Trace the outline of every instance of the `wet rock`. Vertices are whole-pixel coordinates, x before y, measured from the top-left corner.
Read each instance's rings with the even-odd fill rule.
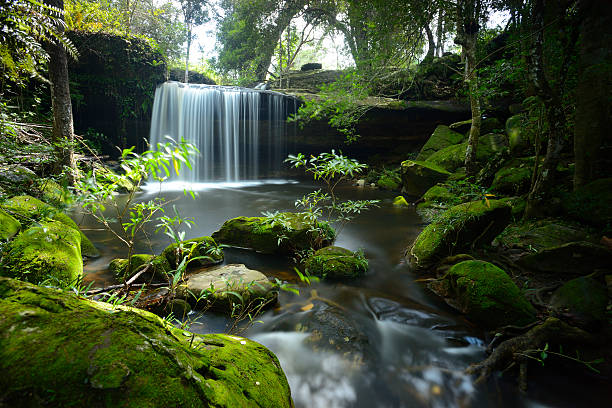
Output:
[[[293,407],[288,383],[277,359],[268,349],[246,338],[219,334],[199,335],[175,328],[151,313],[136,309],[77,298],[74,294],[36,286],[10,279],[0,279],[0,360],[2,402],[8,406],[39,406],[160,407],[240,407],[244,406],[275,407]]]
[[[571,242],[556,246],[543,249],[536,253],[532,253],[521,257],[517,260],[518,264],[530,270],[559,274],[574,275],[585,275],[597,270],[612,270],[612,252],[604,246],[585,241],[579,241],[577,242]]]
[[[186,256],[193,260],[189,262],[190,266],[196,265],[203,266],[208,266],[220,263],[224,260],[224,253],[212,237],[205,236],[184,241],[182,244],[183,249],[178,257],[177,247],[176,243],[171,244],[162,251],[161,256],[165,257],[172,268],[176,268]]]
[[[606,315],[606,309],[608,302],[608,296],[606,287],[593,278],[584,276],[574,279],[567,282],[553,293],[550,303],[553,310],[570,318],[575,325],[588,328],[595,328],[600,326],[605,321]]]
[[[201,270],[192,274],[187,278],[187,282],[179,287],[177,291],[177,297],[182,298],[199,307],[210,307],[230,313],[234,305],[247,306],[252,302],[265,302],[270,303],[275,299],[277,294],[273,286],[265,275],[258,271],[250,269],[242,264],[231,264]]]
[[[0,240],[7,240],[11,238],[17,234],[21,230],[21,225],[18,220],[13,217],[9,214],[4,211],[5,210],[0,209]]]
[[[535,309],[524,297],[511,279],[503,270],[488,262],[476,260],[466,260],[451,267],[444,277],[431,283],[430,287],[435,293],[444,298],[448,304],[465,314],[472,320],[491,328],[509,325],[516,325],[523,326],[535,320]]]
[[[402,192],[410,195],[419,197],[423,194],[430,188],[435,185],[446,180],[449,177],[450,173],[444,169],[432,163],[408,160],[401,163],[402,183]]]
[[[301,71],[307,71],[318,70],[322,69],[322,64],[320,63],[305,63],[307,64],[303,64],[300,68]]]
[[[408,257],[412,265],[419,269],[430,267],[443,258],[456,252],[480,245],[490,243],[510,222],[511,212],[510,207],[505,203],[498,200],[489,200],[487,204],[480,201],[469,202],[452,207],[446,211],[420,233],[408,252]]]
[[[357,182],[357,186],[362,188],[365,187],[366,180],[362,179],[359,179]]]
[[[328,246],[317,251],[305,261],[305,267],[309,274],[327,279],[344,279],[360,277],[366,273],[368,268],[368,262],[362,252],[353,252],[345,248],[334,246]]]
[[[91,242],[79,228],[75,222],[67,215],[58,209],[31,196],[24,195],[13,197],[2,203],[2,208],[18,220],[25,229],[34,223],[46,219],[51,219],[59,222],[72,229],[78,231],[81,237],[81,256],[93,258],[100,256],[99,252]]]
[[[211,236],[220,244],[251,249],[262,253],[275,254],[292,254],[298,251],[312,248],[316,250],[332,243],[335,238],[335,233],[329,224],[312,220],[307,213],[278,213],[273,218],[267,217],[239,217],[226,221],[219,230]]]
[[[128,272],[128,260],[123,258],[117,258],[112,260],[109,265],[109,271],[121,282],[126,281],[136,273],[140,271],[148,264],[147,272],[141,275],[140,281],[145,281],[164,282],[168,280],[168,274],[172,272],[172,268],[165,257],[161,256],[156,256],[149,254],[134,254],[131,258],[130,268]]]
[[[520,195],[528,192],[530,186],[535,162],[534,158],[522,158],[520,159],[514,159],[509,162],[503,167],[495,173],[494,179],[491,186],[491,189],[496,192],[508,195]]]
[[[449,126],[438,125],[430,137],[420,151],[416,158],[417,161],[423,161],[430,157],[434,153],[447,147],[461,143],[464,139],[464,135],[452,130]]]
[[[538,252],[544,249],[559,246],[569,242],[586,240],[587,235],[581,227],[572,224],[560,219],[543,219],[545,220],[530,221],[514,223],[507,226],[503,232],[494,239],[497,243],[505,248],[518,248],[530,252]]]
[[[77,282],[83,275],[83,265],[81,253],[81,238],[78,232],[57,221],[46,221],[37,226],[30,228],[19,235],[7,245],[2,256],[2,265],[0,269],[1,275],[16,278],[34,283],[38,283],[48,280],[51,285],[67,286]]]

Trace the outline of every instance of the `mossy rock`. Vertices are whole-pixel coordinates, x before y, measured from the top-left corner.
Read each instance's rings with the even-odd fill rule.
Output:
[[[376,185],[380,188],[386,190],[390,190],[395,191],[401,189],[401,177],[399,173],[387,171],[380,176],[376,182]]]
[[[443,185],[437,185],[430,188],[423,196],[423,200],[433,202],[446,203],[450,203],[454,202],[458,199],[456,195],[449,191],[449,189]]]
[[[492,182],[491,189],[496,192],[509,195],[520,195],[528,192],[531,184],[531,180],[533,172],[533,167],[535,163],[534,158],[523,158],[521,159],[514,159],[510,161],[503,167],[497,171]]]
[[[19,221],[6,212],[0,208],[0,240],[7,240],[11,238],[17,234],[21,229],[21,225]]]
[[[437,185],[430,188],[422,197],[423,201],[417,204],[416,210],[419,215],[428,222],[433,221],[441,212],[445,211],[448,207],[459,203],[459,197],[449,191],[447,187],[443,185]]]
[[[69,191],[54,180],[47,178],[45,179],[39,179],[37,182],[37,187],[40,193],[40,196],[43,202],[47,203],[55,207],[60,208],[65,207],[72,203],[73,198]]]
[[[118,280],[122,282],[130,278],[136,271],[140,271],[144,264],[151,264],[148,271],[143,274],[143,280],[163,281],[167,281],[167,275],[172,269],[166,258],[163,256],[157,256],[149,254],[136,254],[131,257],[130,271],[128,273],[128,260],[123,258],[117,258],[112,260],[109,265],[109,270]]]
[[[527,202],[526,198],[520,196],[518,197],[505,197],[500,199],[500,201],[507,203],[511,208],[512,217],[515,219],[521,219],[525,211]]]
[[[276,357],[262,345],[242,337],[219,334],[199,335],[175,328],[151,313],[136,309],[77,298],[73,293],[39,287],[10,279],[0,279],[0,333],[0,361],[2,400],[7,406],[102,407],[293,407],[289,386]]]
[[[2,204],[2,208],[19,220],[24,228],[29,227],[32,223],[47,219],[51,219],[59,222],[79,232],[81,236],[81,252],[82,256],[94,258],[100,256],[99,252],[91,242],[79,228],[77,224],[67,215],[60,210],[31,196],[24,195],[12,197]]]
[[[78,281],[83,275],[83,265],[81,253],[81,239],[78,232],[57,221],[46,221],[23,232],[7,245],[3,254],[1,271],[3,276],[13,277],[34,283],[40,283],[50,278],[52,284],[58,284],[62,286],[67,286]]]
[[[488,205],[480,200],[457,205],[447,210],[421,232],[409,250],[408,256],[412,265],[419,269],[430,267],[440,260],[459,251],[480,245],[489,243],[510,223],[511,211],[509,204],[496,200],[489,200]]]
[[[448,304],[465,314],[472,320],[490,328],[512,325],[523,326],[535,321],[535,309],[525,298],[513,281],[503,270],[488,262],[476,260],[468,260],[453,265],[441,279],[430,284],[430,288],[436,293],[444,298]]]
[[[333,242],[336,233],[326,222],[316,222],[315,226],[307,213],[281,213],[276,215],[276,222],[267,217],[238,217],[226,221],[219,230],[212,234],[212,238],[218,243],[236,247],[248,248],[262,253],[273,254],[292,254],[298,251],[312,248],[316,250]]]
[[[526,119],[524,114],[518,114],[508,118],[505,125],[506,134],[508,137],[510,152],[514,155],[518,155],[525,152],[531,148],[531,144],[529,134],[524,125]]]
[[[183,242],[183,246],[184,250],[181,255],[180,259],[177,259],[177,243],[172,243],[162,251],[161,256],[165,257],[172,268],[176,268],[186,256],[196,260],[190,262],[190,266],[196,265],[203,266],[208,266],[218,264],[224,260],[224,256],[222,250],[219,249],[217,244],[213,238],[208,236],[204,236],[198,238],[187,240]]]
[[[493,118],[483,118],[481,121],[480,134],[484,134],[489,133],[495,130],[503,130],[503,126],[500,121],[496,118],[492,117]],[[468,137],[471,126],[472,121],[473,120],[469,119],[464,121],[454,123],[448,126],[450,129],[456,132],[458,132]]]
[[[557,313],[568,314],[572,317],[572,320],[580,322],[584,326],[599,326],[606,320],[606,309],[608,302],[607,288],[592,277],[585,276],[571,280],[567,282],[553,293],[550,303],[552,307]]]
[[[594,181],[578,189],[564,198],[562,204],[565,211],[571,216],[576,219],[599,227],[603,227],[612,232],[612,178],[606,178]]]
[[[461,143],[464,138],[463,134],[453,131],[450,127],[442,125],[438,125],[434,131],[420,151],[416,158],[417,161],[422,161],[427,159],[434,153],[447,147]]]
[[[361,252],[354,252],[344,248],[335,246],[329,246],[316,251],[313,255],[306,259],[304,265],[309,274],[327,279],[343,279],[360,277],[366,273],[368,268],[368,262]]]
[[[464,165],[467,146],[467,142],[450,146],[439,151],[431,155],[425,162],[434,164],[450,172],[454,172]],[[476,151],[476,160],[480,162],[484,162],[491,158],[493,154],[501,151],[508,146],[504,135],[500,134],[490,133],[480,137]]]
[[[568,275],[573,276],[589,274],[596,270],[600,270],[612,271],[612,252],[604,246],[585,241],[577,241],[543,249],[537,252],[520,257],[516,262],[523,267],[531,270],[562,275]]]
[[[437,184],[444,181],[449,177],[450,173],[437,165],[426,161],[416,161],[408,160],[401,163],[402,185],[402,192],[410,195],[419,197],[425,193],[428,189]]]
[[[588,236],[583,227],[577,225],[573,225],[565,220],[557,219],[542,219],[544,220],[527,221],[515,223],[508,225],[500,235],[495,239],[497,243],[508,249],[519,248],[531,252],[538,252],[545,249],[559,246],[571,242],[585,240]]]
[[[9,164],[7,165],[0,165],[0,186],[10,195],[23,194],[23,192],[28,191],[34,186],[38,176],[30,169],[19,164]]]

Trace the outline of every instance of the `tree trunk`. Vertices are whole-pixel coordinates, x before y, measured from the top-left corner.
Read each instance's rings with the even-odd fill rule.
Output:
[[[186,53],[185,72],[184,79],[184,83],[188,84],[189,82],[189,63],[190,49],[192,38],[192,32],[191,25],[192,24],[188,23],[188,31]]]
[[[74,171],[76,167],[73,148],[74,138],[74,132],[72,111],[69,84],[67,55],[62,44],[49,42],[45,46],[50,57],[48,66],[51,85],[51,94],[53,117],[52,139],[58,159],[55,163],[53,170],[56,173],[60,173],[65,165]],[[63,10],[64,6],[63,0],[45,0],[45,3],[56,8]],[[57,29],[63,31],[63,26]]]
[[[576,91],[576,104],[574,134],[574,150],[575,160],[574,189],[578,188],[598,178],[609,176],[609,170],[612,166],[612,138],[609,133],[612,126],[612,110],[609,96],[612,92],[612,76],[608,67],[612,66],[612,52],[609,46],[609,40],[612,36],[612,3],[607,1],[589,0],[582,0],[580,12],[582,23],[580,27],[580,39],[581,47],[578,80]]]
[[[423,62],[426,63],[433,61],[436,45],[433,34],[429,26],[429,24],[426,24],[424,28],[427,37],[428,43],[428,50]]]
[[[437,43],[435,49],[435,56],[440,57],[442,56],[443,52],[443,24],[444,12],[442,7],[441,6],[438,13],[437,26],[436,36],[437,38]]]

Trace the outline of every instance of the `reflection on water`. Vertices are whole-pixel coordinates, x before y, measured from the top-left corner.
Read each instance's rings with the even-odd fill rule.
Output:
[[[302,288],[299,296],[286,292],[280,294],[278,307],[263,314],[245,334],[269,347],[278,357],[289,380],[296,407],[395,407],[514,406],[526,404],[511,387],[510,391],[482,388],[476,391],[470,378],[462,374],[465,366],[484,358],[483,333],[475,329],[420,286],[403,261],[403,253],[422,228],[422,221],[411,208],[396,208],[391,205],[394,194],[345,186],[340,191],[341,198],[382,200],[379,207],[365,213],[344,228],[336,244],[354,250],[362,248],[370,262],[369,273],[361,279],[343,283],[324,282]],[[238,216],[256,216],[268,210],[293,210],[295,200],[317,188],[311,184],[274,182],[245,185],[199,185],[199,196],[194,200],[183,194],[182,186],[175,186],[161,193],[153,186],[139,197],[146,200],[159,195],[175,204],[183,216],[193,218],[196,224],[187,234],[187,238],[210,235],[227,219]],[[287,259],[236,249],[226,249],[226,263],[240,263],[279,279],[299,283],[291,265]],[[88,234],[100,249],[102,257],[89,263],[85,268],[90,280],[111,282],[112,278],[106,270],[109,260],[126,253],[107,232],[101,231],[93,221],[84,217],[83,222]],[[193,313],[191,329],[200,333],[224,331],[229,322],[224,316]],[[159,253],[170,241],[150,228],[147,233],[151,241],[143,240],[138,247],[138,252]],[[494,387],[506,387],[502,381]]]

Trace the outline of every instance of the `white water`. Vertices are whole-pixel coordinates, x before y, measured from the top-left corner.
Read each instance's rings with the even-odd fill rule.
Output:
[[[285,123],[287,116],[296,109],[296,101],[281,94],[270,92],[263,92],[244,88],[186,84],[175,82],[166,82],[158,87],[155,94],[150,135],[150,144],[154,148],[160,143],[168,142],[167,136],[177,141],[181,139],[193,144],[200,150],[200,156],[191,159],[193,171],[182,171],[180,175],[172,180],[192,183],[219,182],[234,183],[245,180],[252,180],[269,175],[279,168],[288,153],[286,138],[287,127]]]

